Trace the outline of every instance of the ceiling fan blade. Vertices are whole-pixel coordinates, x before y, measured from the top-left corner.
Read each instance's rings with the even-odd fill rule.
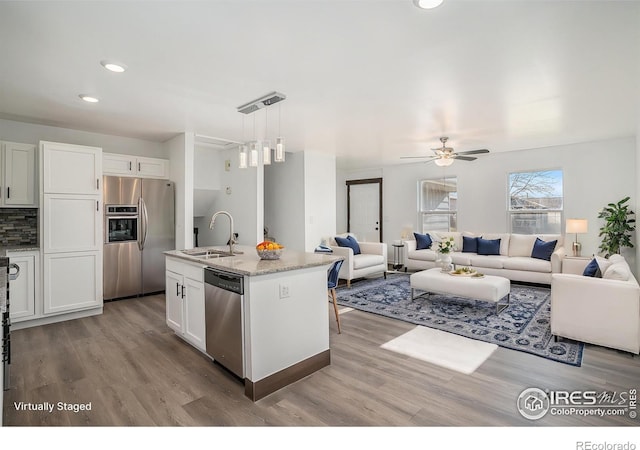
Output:
[[[489,153],[489,150],[487,149],[480,149],[476,150],[466,151],[461,152],[457,152],[458,155],[463,155],[480,154]]]
[[[453,155],[451,158],[459,160],[470,161],[476,160],[478,158],[474,157],[463,156],[457,155]]]
[[[401,156],[400,159],[423,159],[427,158],[428,160],[439,159],[439,157],[437,156]]]

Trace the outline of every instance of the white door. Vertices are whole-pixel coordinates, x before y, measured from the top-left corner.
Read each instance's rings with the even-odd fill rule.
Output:
[[[43,238],[44,253],[61,252],[89,251],[102,250],[103,240],[102,232],[103,228],[102,223],[103,218],[101,205],[96,196],[85,196],[57,194],[44,194]]]
[[[136,173],[135,157],[127,155],[103,153],[103,175],[129,175],[134,176]]]
[[[5,205],[35,205],[35,146],[26,144],[6,142],[4,145],[6,167],[5,170]]]
[[[206,347],[205,338],[205,309],[204,286],[204,282],[189,279],[184,277],[185,292],[184,305],[185,305],[184,316],[184,330],[185,338],[198,348],[205,351]]]
[[[182,323],[183,319],[182,293],[183,293],[183,276],[170,271],[166,271],[166,289],[165,293],[166,301],[166,322],[169,327],[178,333],[182,333],[183,329]]]
[[[368,183],[364,184],[351,184],[349,187],[349,232],[353,233],[359,241],[376,242],[380,242],[381,227],[380,220],[380,185],[377,183]]]
[[[16,264],[20,269],[17,278],[10,281],[10,318],[13,320],[25,317],[33,316],[35,313],[35,256],[10,256],[10,262]]]
[[[97,307],[102,305],[102,252],[75,252],[73,253],[56,253],[44,255],[44,313],[48,314]]]
[[[43,185],[44,193],[87,194],[100,195],[100,186],[102,175],[102,152],[100,148],[49,142],[41,142],[41,149],[43,161]]]

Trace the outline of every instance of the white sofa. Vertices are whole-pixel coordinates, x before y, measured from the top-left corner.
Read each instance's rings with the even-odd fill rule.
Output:
[[[608,261],[610,265],[602,272],[602,278],[583,276],[582,272],[589,261],[585,261],[584,266],[578,268],[572,273],[557,273],[552,274],[551,293],[551,331],[552,335],[640,354],[640,287],[623,256],[613,254]]]
[[[436,250],[438,241],[450,236],[454,238],[456,251],[451,253],[453,264],[457,266],[467,266],[472,267],[484,274],[501,276],[516,281],[545,284],[551,284],[551,274],[561,272],[563,258],[565,254],[563,235],[529,235],[502,233],[441,232],[428,232],[434,242],[430,249],[416,250],[416,240],[405,240],[404,263],[406,269],[411,271],[424,270],[439,266],[439,255]],[[500,255],[479,255],[475,253],[463,253],[463,236],[472,237],[481,237],[485,239],[500,239]],[[550,261],[530,257],[537,236],[545,242],[558,240]]]
[[[335,256],[343,256],[344,262],[339,273],[339,278],[345,280],[349,288],[352,280],[380,273],[386,278],[386,274],[388,269],[387,252],[387,244],[374,242],[358,242],[361,253],[355,256],[352,249],[348,247],[339,247],[333,236],[325,239]],[[340,237],[356,236],[350,233],[337,235]]]

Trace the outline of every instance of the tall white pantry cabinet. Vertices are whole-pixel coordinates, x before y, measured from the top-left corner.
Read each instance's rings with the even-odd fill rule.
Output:
[[[43,259],[43,314],[53,314],[95,308],[102,309],[103,299],[102,264],[103,211],[102,198],[102,148],[42,141],[40,145],[41,188],[40,193],[41,205],[40,224]]]

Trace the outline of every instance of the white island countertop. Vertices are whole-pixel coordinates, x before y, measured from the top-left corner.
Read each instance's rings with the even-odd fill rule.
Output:
[[[301,252],[284,249],[280,258],[276,260],[261,260],[254,247],[249,246],[235,245],[233,250],[243,253],[238,255],[220,257],[206,258],[190,255],[184,252],[193,252],[199,250],[204,251],[208,250],[229,251],[229,246],[201,247],[184,251],[180,250],[165,251],[164,255],[179,258],[229,272],[243,275],[256,276],[320,266],[328,265],[341,258],[341,256]]]

